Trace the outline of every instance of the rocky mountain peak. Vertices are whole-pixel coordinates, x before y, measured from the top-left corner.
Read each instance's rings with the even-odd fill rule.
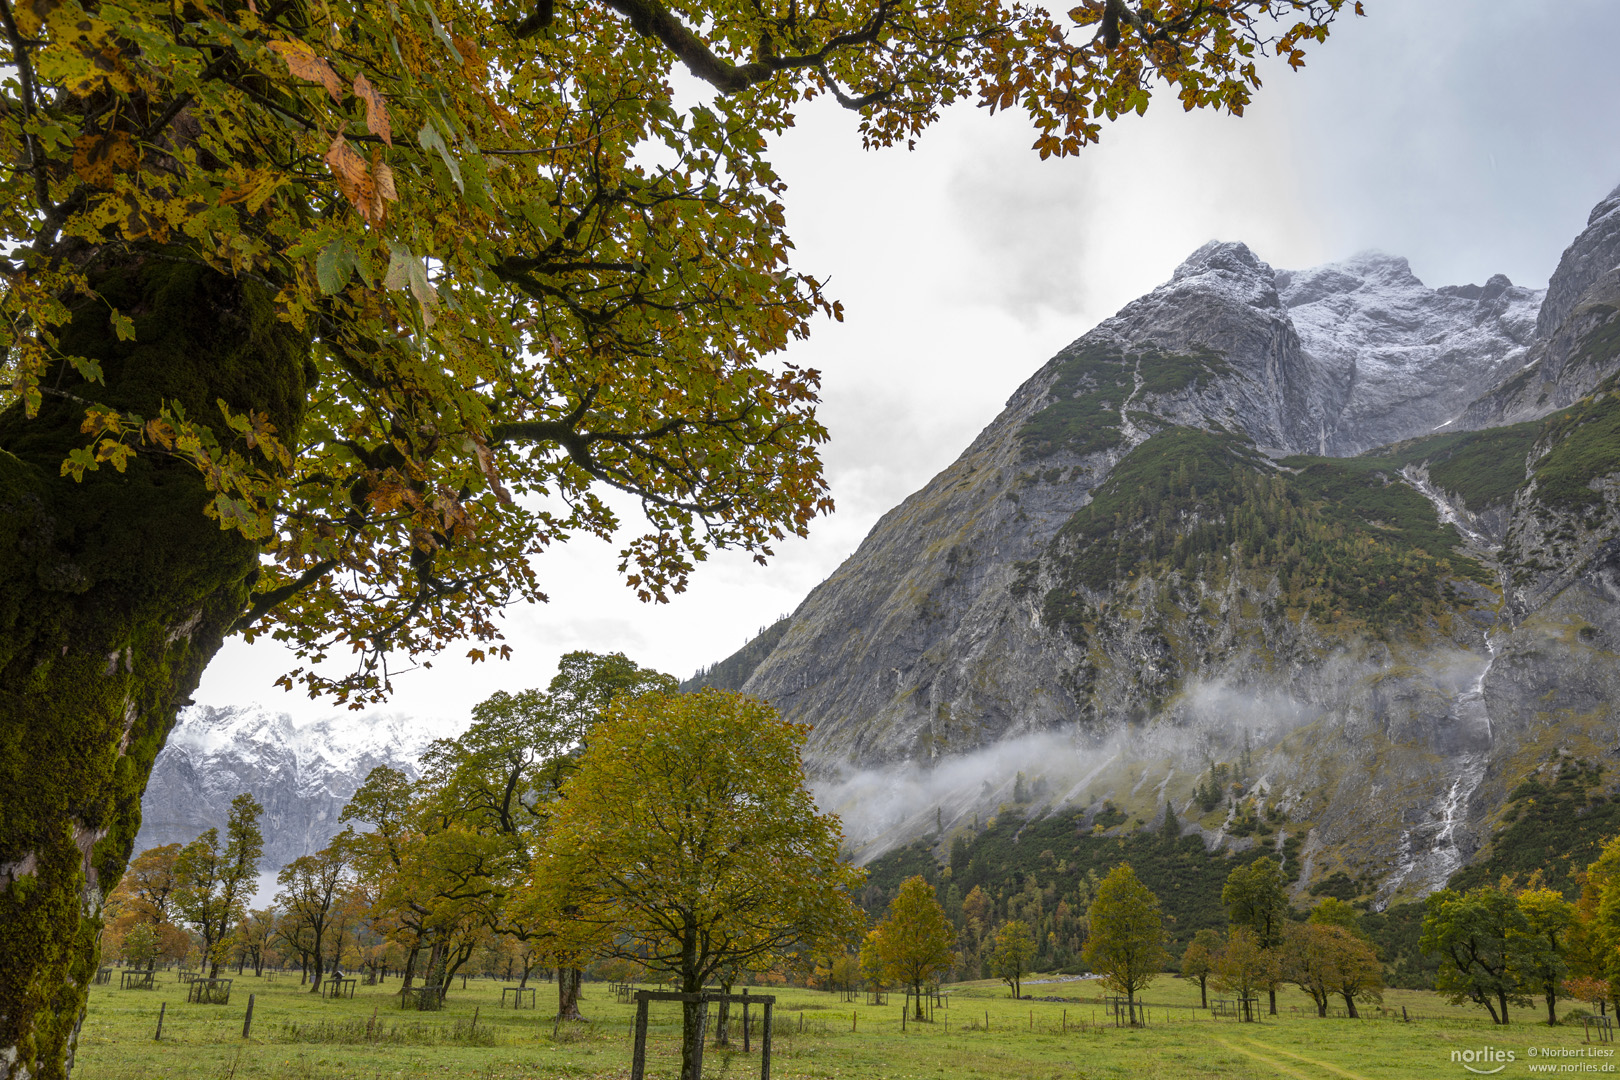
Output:
[[[1480,392],[1522,366],[1532,342],[1541,292],[1513,285],[1504,275],[1494,275],[1486,284],[1432,289],[1414,274],[1406,258],[1365,251],[1341,262],[1277,275],[1277,286],[1313,376],[1320,416],[1314,447],[1302,439],[1294,448],[1335,455],[1354,454],[1379,445],[1424,434],[1457,417]]]
[[[1175,269],[1170,280],[1174,282],[1211,275],[1219,275],[1234,281],[1249,282],[1264,285],[1271,285],[1274,270],[1242,242],[1212,240],[1197,249]]]
[[[1346,260],[1300,271],[1283,271],[1276,275],[1275,283],[1285,305],[1290,309],[1338,295],[1348,295],[1379,289],[1401,289],[1422,288],[1423,284],[1412,271],[1406,258],[1369,250],[1357,254]]]
[[[1098,331],[1110,332],[1124,343],[1139,344],[1145,333],[1163,346],[1171,349],[1188,346],[1195,338],[1221,332],[1223,317],[1244,317],[1237,311],[1222,311],[1234,307],[1244,313],[1281,309],[1274,284],[1274,270],[1241,242],[1210,241],[1196,250],[1176,268],[1167,282],[1121,309],[1116,315],[1100,324]],[[1168,321],[1169,309],[1188,305],[1188,322]],[[1195,330],[1191,320],[1204,324],[1202,332]]]

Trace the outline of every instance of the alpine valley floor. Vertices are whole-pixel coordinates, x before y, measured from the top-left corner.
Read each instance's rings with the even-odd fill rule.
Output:
[[[999,982],[949,985],[949,1008],[936,1010],[934,1023],[900,1023],[900,994],[881,1006],[842,1001],[836,993],[777,987],[754,988],[778,997],[771,1076],[791,1080],[913,1080],[933,1077],[1098,1080],[1105,1078],[1291,1078],[1299,1080],[1398,1080],[1471,1075],[1460,1056],[1472,1050],[1475,1071],[1511,1078],[1540,1075],[1547,1064],[1562,1073],[1613,1073],[1620,1058],[1612,1044],[1586,1043],[1579,1021],[1554,1028],[1534,1023],[1534,1009],[1519,1010],[1508,1028],[1493,1027],[1478,1009],[1451,1006],[1431,992],[1391,990],[1359,1020],[1317,1017],[1309,999],[1291,988],[1279,993],[1279,1016],[1248,1025],[1200,1011],[1196,983],[1166,975],[1146,993],[1148,1026],[1134,1031],[1111,1026],[1098,982],[1034,976],[1016,1002]],[[75,1075],[86,1080],[229,1080],[266,1077],[338,1080],[453,1075],[498,1080],[538,1077],[628,1077],[633,1006],[616,1002],[604,983],[588,984],[583,1005],[590,1022],[554,1030],[546,997],[555,987],[536,982],[540,1009],[516,1011],[500,1008],[502,981],[474,978],[453,990],[443,1012],[399,1012],[396,984],[360,988],[354,999],[330,1002],[308,994],[295,977],[239,978],[229,1006],[193,1005],[185,1002],[185,986],[162,972],[155,991],[93,988]],[[652,1013],[648,1077],[674,1076],[678,1069],[678,1012]],[[751,1054],[709,1050],[704,1076],[745,1078],[759,1075],[757,1025]],[[241,1037],[248,993],[256,996],[252,1036]],[[160,1004],[166,1006],[162,1041],[152,1041]]]

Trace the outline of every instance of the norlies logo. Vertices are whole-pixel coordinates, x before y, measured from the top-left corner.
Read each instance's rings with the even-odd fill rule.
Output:
[[[1450,1060],[1461,1065],[1469,1072],[1482,1075],[1489,1075],[1502,1072],[1508,1063],[1516,1060],[1515,1051],[1486,1046],[1479,1049],[1457,1050],[1451,1051]]]

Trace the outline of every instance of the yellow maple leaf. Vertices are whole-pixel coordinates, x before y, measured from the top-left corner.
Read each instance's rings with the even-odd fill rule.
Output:
[[[248,171],[243,177],[222,193],[220,200],[221,206],[245,203],[251,212],[257,212],[275,191],[286,182],[286,177],[272,169],[254,169]]]
[[[74,172],[89,185],[101,188],[111,188],[115,173],[134,169],[139,164],[140,152],[124,131],[107,132],[83,134],[74,140],[73,165]]]

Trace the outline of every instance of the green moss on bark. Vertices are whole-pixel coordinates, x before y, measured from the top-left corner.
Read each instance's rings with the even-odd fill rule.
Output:
[[[141,793],[177,712],[244,606],[257,563],[258,547],[202,516],[208,494],[197,472],[187,464],[142,455],[122,475],[106,467],[77,484],[58,474],[67,450],[82,443],[83,404],[53,396],[33,421],[14,407],[0,417],[0,1076],[61,1077],[67,1074],[88,984],[97,964],[101,901],[121,874],[138,831]],[[96,284],[108,302],[135,318],[136,340],[116,341],[102,304],[88,305],[63,336],[63,350],[98,359],[106,384],[92,387],[68,375],[58,385],[75,396],[151,416],[164,401],[178,401],[194,419],[218,418],[216,400],[268,412],[280,431],[295,435],[302,416],[308,340],[276,319],[272,295],[258,283],[238,281],[156,251],[104,275]]]

